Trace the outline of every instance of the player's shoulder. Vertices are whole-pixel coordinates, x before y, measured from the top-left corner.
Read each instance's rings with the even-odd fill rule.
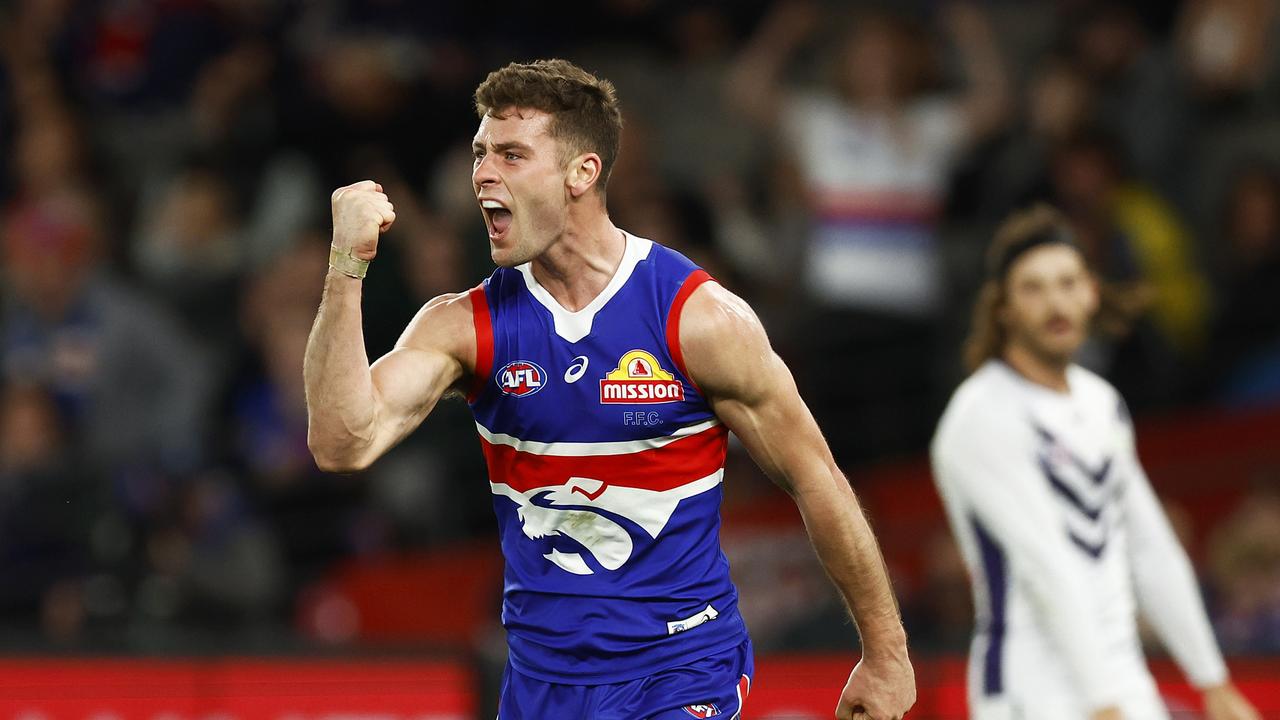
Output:
[[[473,288],[464,291],[445,293],[439,295],[426,302],[423,306],[423,311],[430,312],[439,317],[470,317],[473,313]]]
[[[680,312],[680,338],[684,345],[703,343],[722,344],[737,339],[745,342],[758,334],[763,338],[763,329],[757,316],[747,302],[714,280],[709,277],[690,292]]]
[[[1074,392],[1081,394],[1086,401],[1113,404],[1120,402],[1120,395],[1117,389],[1107,380],[1093,371],[1080,365],[1072,364],[1067,368],[1068,382]]]
[[[680,281],[691,273],[701,269],[695,262],[678,250],[653,240],[628,233],[629,239],[628,252],[633,253],[637,256],[637,260],[644,261],[657,275]]]
[[[948,405],[947,412],[963,418],[969,419],[1000,415],[1010,410],[1006,401],[1016,393],[1016,384],[1009,369],[1000,361],[993,360],[985,363],[963,380],[953,394]]]
[[[469,295],[483,295],[485,303],[491,306],[503,306],[514,301],[522,292],[526,292],[528,284],[525,275],[526,265],[516,267],[498,267],[479,284],[463,293]]]
[[[678,323],[680,338],[696,338],[706,335],[717,336],[741,330],[747,325],[759,325],[759,321],[747,302],[726,288],[694,261],[679,251],[663,244],[628,233],[630,240],[650,266],[660,285],[665,287],[665,294],[671,301],[671,313],[677,316],[669,319]]]
[[[1132,421],[1127,404],[1119,390],[1107,380],[1096,373],[1081,366],[1073,365],[1068,368],[1068,379],[1073,390],[1088,407],[1095,408],[1099,417],[1104,417],[1109,413],[1114,413],[1113,417],[1122,425],[1131,426]]]
[[[748,360],[755,356],[767,356],[770,345],[762,324],[749,303],[721,284],[696,263],[679,251],[657,242],[630,236],[647,244],[646,256],[664,296],[670,298],[667,322],[668,339],[683,364],[707,367],[718,368],[724,366],[730,355],[736,353],[739,360]]]
[[[763,326],[746,301],[714,281],[706,281],[695,287],[681,311],[677,335],[680,359],[687,375],[707,396],[744,398],[757,397],[785,386],[773,383],[780,361],[773,351]]]
[[[1007,367],[1002,362],[992,360],[984,364],[967,377],[957,388],[950,399],[940,421],[934,441],[935,447],[966,443],[977,433],[984,433],[1004,428],[1014,421],[1022,404],[1018,396],[1016,383]]]
[[[1072,364],[1067,368],[1068,381],[1072,386],[1088,392],[1115,395],[1119,393],[1110,382],[1092,370],[1077,364]]]
[[[459,358],[473,357],[475,344],[475,317],[476,300],[472,297],[473,290],[459,292],[445,293],[432,298],[421,307],[397,343],[398,347],[439,350]]]

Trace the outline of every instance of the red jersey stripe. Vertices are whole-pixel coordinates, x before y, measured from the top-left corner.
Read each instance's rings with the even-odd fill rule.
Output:
[[[494,344],[491,317],[483,283],[469,290],[469,295],[472,305],[476,345],[476,359],[472,386],[467,398],[468,402],[474,403],[479,396],[492,370],[494,351]]]
[[[509,446],[490,443],[481,436],[481,442],[488,466],[491,482],[507,485],[520,492],[526,492],[535,488],[563,485],[572,477],[593,478],[608,484],[659,491],[669,490],[706,477],[722,469],[727,449],[728,431],[721,425],[716,425],[702,432],[678,439],[659,448],[618,455],[582,456],[577,457],[533,454],[519,451]]]
[[[685,366],[679,334],[681,314],[685,303],[694,291],[702,284],[713,279],[705,270],[697,269],[686,278],[673,300],[667,316],[666,329],[666,340],[670,355],[680,373],[697,389],[697,385],[690,376]]]
[[[593,442],[567,442],[547,443],[532,441],[527,441],[508,435],[492,432],[477,422],[476,429],[483,439],[493,444],[508,446],[522,452],[536,454],[578,457],[629,454],[662,447],[683,437],[697,434],[720,423],[717,418],[680,428],[669,435],[652,438],[633,440]]]

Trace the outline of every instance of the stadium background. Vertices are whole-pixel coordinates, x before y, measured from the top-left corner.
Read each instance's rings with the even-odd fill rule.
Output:
[[[1149,472],[1195,562],[1216,631],[1243,688],[1272,717],[1280,717],[1280,236],[1280,11],[1271,0],[1188,0],[1168,3],[1016,2],[864,4],[613,0],[592,3],[227,0],[16,0],[0,6],[0,689],[3,717],[474,717],[490,709],[504,642],[497,620],[500,565],[482,462],[464,403],[445,403],[420,431],[365,474],[321,475],[307,452],[300,358],[325,275],[330,190],[368,176],[383,183],[400,213],[364,286],[369,353],[379,356],[426,298],[474,285],[490,271],[483,226],[468,188],[471,91],[488,71],[515,59],[566,56],[616,82],[628,124],[608,200],[618,225],[683,250],[756,306],[869,510],[896,582],[922,683],[917,718],[959,718],[963,654],[971,621],[969,591],[923,461],[933,423],[962,372],[959,349],[991,229],[1008,210],[1042,198],[1062,206],[1116,298],[1144,313],[1100,325],[1085,358],[1129,398]],[[760,658],[754,718],[827,718],[857,643],[787,501],[736,448],[727,467],[724,539]],[[923,272],[883,276],[850,293],[814,257],[831,229],[902,251]],[[845,143],[826,143],[805,121],[809,106],[843,92],[856,106],[889,108],[898,122],[848,131]],[[884,150],[911,161],[912,173],[864,173],[838,187],[825,187],[790,149],[811,142],[836,165]],[[1166,660],[1156,660],[1173,703],[1194,718],[1196,704]]]

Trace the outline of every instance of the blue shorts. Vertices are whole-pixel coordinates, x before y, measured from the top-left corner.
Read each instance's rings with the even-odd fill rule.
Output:
[[[551,683],[531,678],[518,672],[508,663],[503,675],[498,720],[689,720],[695,718],[737,719],[748,694],[754,670],[751,643],[747,640],[735,648],[639,679],[611,684],[585,685]]]

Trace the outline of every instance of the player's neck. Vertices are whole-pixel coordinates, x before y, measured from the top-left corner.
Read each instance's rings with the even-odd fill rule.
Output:
[[[1070,362],[1055,362],[1036,354],[1016,343],[1011,343],[1005,349],[1002,359],[1016,372],[1031,382],[1057,392],[1067,393],[1070,389],[1067,379],[1067,369]]]
[[[598,212],[583,220],[571,215],[560,238],[531,263],[534,277],[561,306],[572,312],[582,309],[604,290],[620,266],[626,245],[625,236],[610,220],[606,213]]]

